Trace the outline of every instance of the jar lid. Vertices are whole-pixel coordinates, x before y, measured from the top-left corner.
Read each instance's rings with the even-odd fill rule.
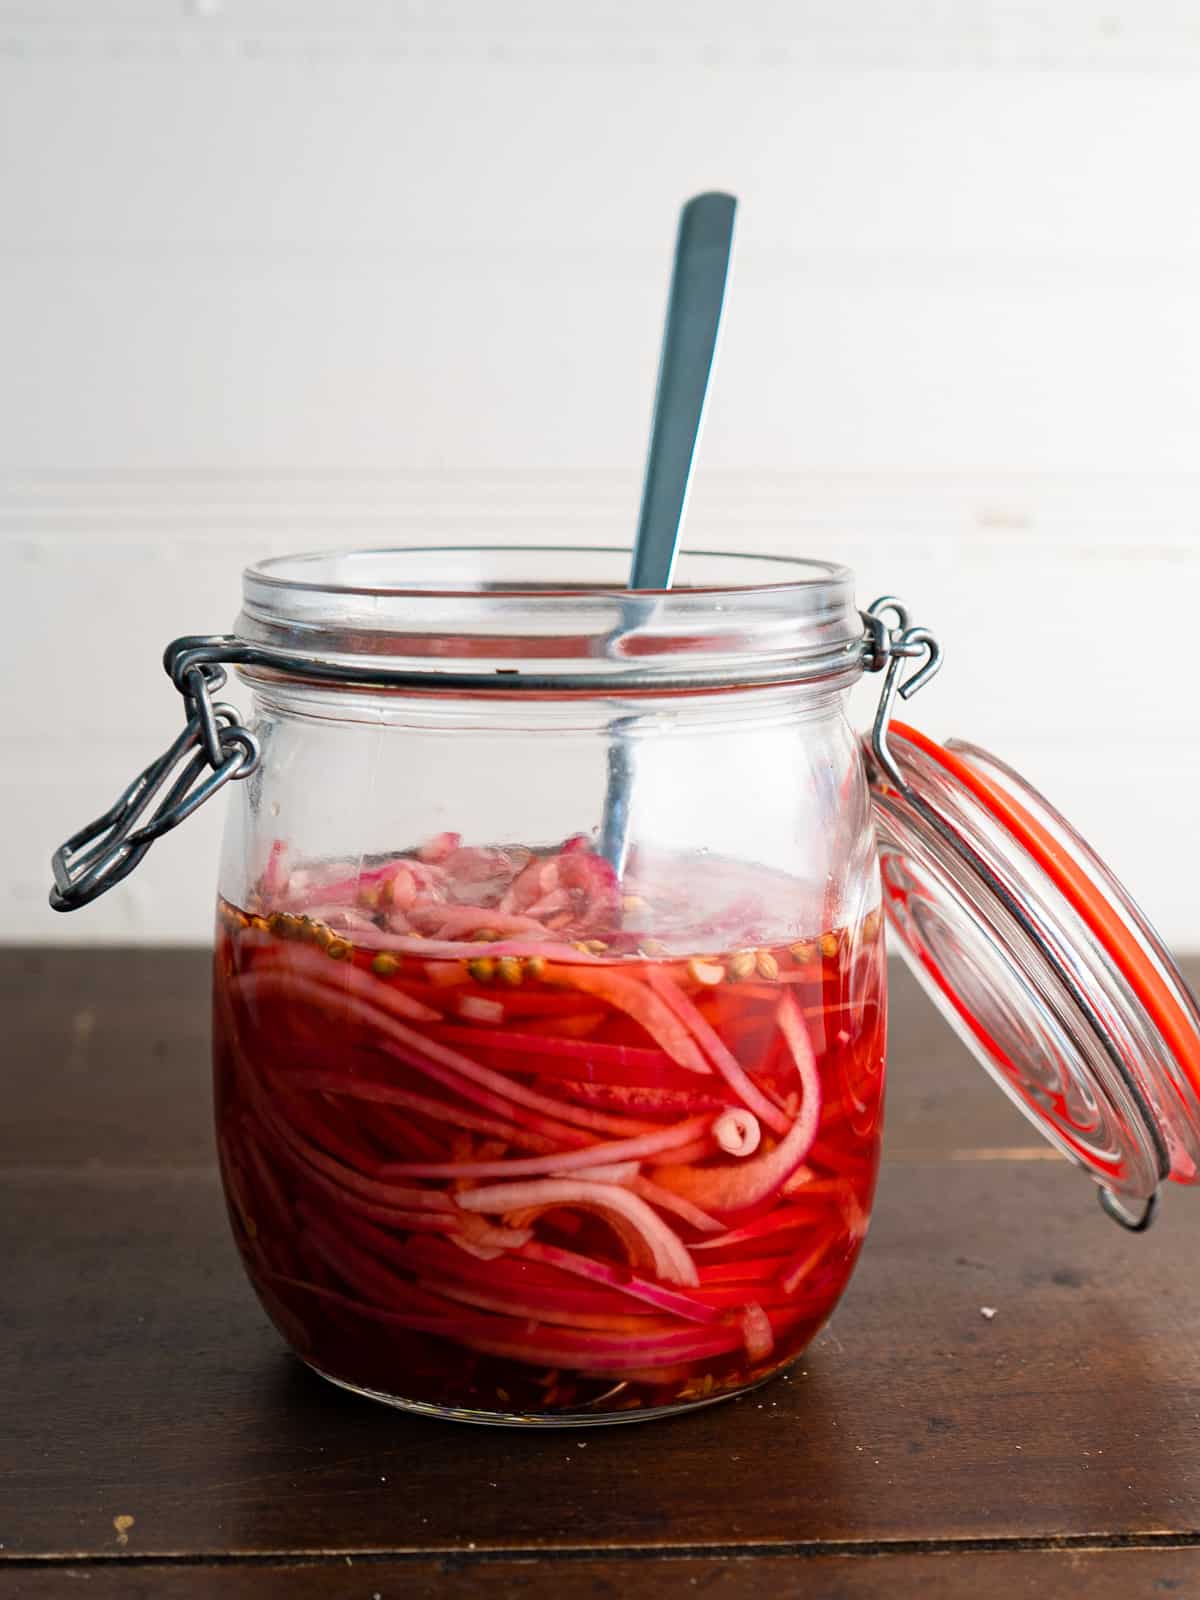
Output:
[[[1085,1169],[1100,1186],[1105,1209],[1130,1228],[1147,1225],[1161,1179],[1200,1182],[1200,1008],[1170,954],[1127,891],[1068,822],[1022,778],[995,757],[958,739],[941,745],[905,724],[878,725],[867,755],[881,856],[884,907],[900,952],[924,989],[983,1066],[1052,1144]]]

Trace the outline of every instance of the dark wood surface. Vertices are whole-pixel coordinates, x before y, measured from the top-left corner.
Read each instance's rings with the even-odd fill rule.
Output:
[[[10,952],[0,952],[5,1108],[0,1130],[0,1595],[294,1597],[654,1596],[698,1592],[730,1600],[766,1593],[847,1599],[891,1594],[1120,1596],[1200,1593],[1200,1263],[1195,1195],[1173,1190],[1149,1235],[1127,1237],[1100,1215],[1089,1183],[1049,1153],[965,1056],[900,973],[894,972],[888,1152],[875,1220],[863,1261],[837,1315],[793,1373],[751,1396],[674,1421],[614,1429],[536,1433],[439,1425],[356,1400],[319,1382],[284,1352],[241,1277],[222,1210],[209,1137],[206,958],[198,952]]]

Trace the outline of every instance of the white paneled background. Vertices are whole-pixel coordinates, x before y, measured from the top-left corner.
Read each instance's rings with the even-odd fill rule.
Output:
[[[897,589],[945,639],[948,666],[912,712],[931,732],[973,735],[1022,767],[1080,822],[1179,945],[1200,948],[1200,707],[1200,5],[1157,0],[907,0],[242,0],[0,0],[0,937],[13,940],[195,940],[207,937],[220,805],[156,848],[136,877],[88,912],[57,918],[45,908],[49,851],[174,735],[179,707],[157,663],[166,639],[230,625],[245,561],[284,548],[480,539],[627,542],[634,516],[677,204],[698,188],[727,187],[741,198],[738,258],[689,526],[688,542],[840,557],[859,569],[862,595]]]

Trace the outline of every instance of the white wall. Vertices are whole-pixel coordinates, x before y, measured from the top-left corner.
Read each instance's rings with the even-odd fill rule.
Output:
[[[524,539],[625,542],[635,504],[677,204],[692,190],[724,186],[741,196],[739,255],[688,541],[837,556],[859,568],[863,595],[894,588],[945,638],[948,667],[913,712],[932,732],[973,735],[1022,767],[1080,820],[1175,942],[1199,948],[1197,640],[1200,636],[1200,4],[1064,0],[1051,7],[964,0],[679,0],[394,0],[0,0],[0,566],[4,675],[0,696],[0,937],[21,941],[205,938],[220,817],[199,816],[91,912],[56,918],[45,908],[48,853],[174,734],[179,709],[157,663],[166,639],[231,623],[241,564],[265,552],[342,543]]]

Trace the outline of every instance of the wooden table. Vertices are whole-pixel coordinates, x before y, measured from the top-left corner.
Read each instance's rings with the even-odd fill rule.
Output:
[[[980,1596],[1200,1594],[1200,1273],[1197,1198],[1174,1190],[1149,1235],[1128,1237],[1100,1215],[1090,1183],[1049,1153],[970,1062],[901,974],[894,974],[889,1150],[875,1221],[861,1267],[834,1321],[792,1373],[751,1396],[674,1421],[584,1432],[475,1429],[413,1418],[348,1396],[312,1377],[284,1351],[242,1278],[222,1211],[208,1127],[206,956],[199,952],[0,952],[5,1038],[0,1154],[0,1595],[311,1600],[491,1596],[752,1597]]]

